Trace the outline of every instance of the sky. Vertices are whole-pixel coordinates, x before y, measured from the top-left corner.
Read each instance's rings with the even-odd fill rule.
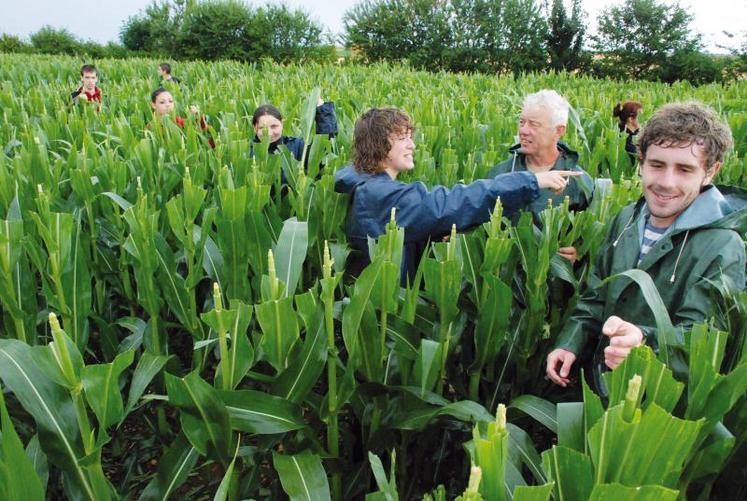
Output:
[[[127,18],[138,13],[153,1],[147,0],[2,0],[0,24],[0,33],[8,33],[26,38],[44,25],[67,29],[80,38],[101,43],[117,41],[122,24]],[[693,29],[702,33],[706,48],[713,52],[722,52],[715,48],[717,44],[735,46],[744,40],[746,27],[744,21],[747,17],[747,0],[680,0],[680,4],[688,9],[694,16]],[[319,22],[334,34],[341,34],[344,29],[342,18],[345,12],[361,0],[284,0],[288,6],[305,10],[315,20]],[[589,24],[593,30],[597,15],[602,9],[623,0],[583,0],[583,5],[589,16]],[[730,39],[721,33],[724,29],[737,35],[734,39]],[[250,1],[246,2],[255,6],[266,4],[268,0]]]

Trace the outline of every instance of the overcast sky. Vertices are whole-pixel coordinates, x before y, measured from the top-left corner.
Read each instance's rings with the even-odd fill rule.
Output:
[[[118,34],[124,21],[130,16],[137,14],[153,0],[2,0],[0,23],[0,32],[26,37],[45,25],[66,28],[80,38],[99,42],[118,41]],[[688,8],[694,16],[693,28],[703,34],[707,48],[713,51],[716,43],[734,45],[744,39],[747,15],[747,0],[681,0],[680,4]],[[285,0],[286,5],[302,8],[334,34],[343,32],[342,15],[360,0]],[[608,5],[621,2],[623,0],[583,0],[583,4],[589,15],[589,24],[593,30],[598,12]],[[721,33],[724,29],[737,34],[736,41],[731,41]],[[246,2],[259,7],[268,1],[250,1]]]

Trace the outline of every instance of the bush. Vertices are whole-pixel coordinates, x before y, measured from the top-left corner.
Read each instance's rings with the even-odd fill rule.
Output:
[[[710,83],[723,82],[723,64],[712,56],[699,52],[682,51],[675,54],[670,58],[662,69],[661,76],[661,80],[668,83],[672,83],[678,80],[686,80],[695,85],[701,85]]]
[[[31,44],[36,51],[41,53],[74,55],[80,52],[82,47],[81,42],[71,33],[64,28],[56,29],[48,25],[43,27],[38,31],[30,36]]]
[[[525,72],[543,69],[546,65],[547,54],[544,44],[548,27],[535,0],[448,0],[378,0],[359,4],[345,14],[346,43],[372,61],[387,59],[407,59],[414,67],[433,70],[499,72]]]
[[[197,4],[186,12],[179,36],[179,49],[175,54],[184,57],[210,60],[229,59],[246,60],[248,55],[259,47],[269,47],[268,42],[259,36],[247,37],[247,30],[252,31],[253,18],[249,10],[244,4],[237,1],[229,0],[227,1],[211,1]]]
[[[32,52],[32,47],[17,36],[8,34],[0,34],[0,52],[11,53],[27,53]]]

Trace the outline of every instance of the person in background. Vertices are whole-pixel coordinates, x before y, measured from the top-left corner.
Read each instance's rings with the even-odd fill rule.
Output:
[[[159,66],[159,73],[161,77],[162,81],[161,86],[167,83],[171,83],[179,85],[181,80],[171,75],[171,65],[168,63],[161,63]]]
[[[172,94],[166,89],[161,87],[155,90],[151,95],[151,107],[156,115],[163,117],[169,115],[174,115],[174,121],[180,128],[184,129],[186,122],[185,118],[175,114],[175,101]],[[200,112],[199,107],[193,104],[189,106],[189,116],[196,115],[199,119],[199,123],[200,129],[206,132],[208,127],[204,116]],[[215,148],[215,142],[208,134],[208,141],[212,149]]]
[[[747,194],[740,188],[714,186],[711,182],[720,169],[725,153],[733,143],[729,127],[711,110],[698,103],[677,103],[664,106],[651,117],[640,138],[640,172],[643,197],[622,210],[612,221],[588,281],[589,289],[580,299],[559,335],[555,349],[547,355],[546,374],[553,382],[564,387],[571,382],[571,370],[578,359],[588,363],[592,350],[591,367],[585,373],[591,377],[592,388],[606,396],[602,373],[621,364],[633,348],[644,343],[656,350],[665,345],[656,326],[656,320],[639,285],[627,277],[609,278],[627,270],[641,270],[650,275],[675,327],[666,345],[670,367],[679,378],[686,377],[687,367],[683,357],[685,332],[711,316],[713,283],[726,276],[741,290],[745,285],[745,245],[741,237],[747,228]]]
[[[618,126],[620,133],[625,132],[627,135],[625,146],[625,150],[634,166],[638,159],[638,149],[634,141],[634,137],[640,132],[640,126],[638,120],[638,114],[642,111],[643,107],[641,103],[636,101],[627,101],[623,103],[617,103],[613,109],[613,117],[618,119]]]
[[[525,97],[518,122],[519,143],[509,149],[510,157],[494,167],[488,172],[488,178],[511,172],[521,172],[525,171],[536,173],[558,171],[571,171],[581,173],[576,177],[570,178],[567,188],[560,193],[553,193],[550,189],[545,189],[522,209],[532,212],[535,224],[539,226],[541,222],[539,214],[547,207],[548,198],[554,206],[562,205],[565,197],[569,197],[571,210],[578,211],[586,209],[590,202],[593,191],[593,180],[578,164],[579,155],[560,140],[566,131],[570,105],[557,91],[545,89]],[[577,258],[576,248],[572,247],[561,247],[557,253],[574,264]]]
[[[354,251],[347,270],[355,276],[370,262],[368,254],[368,237],[377,238],[384,233],[390,218],[392,208],[396,208],[396,223],[406,230],[400,279],[403,285],[413,279],[419,260],[429,240],[437,240],[449,234],[454,224],[460,232],[489,220],[498,196],[508,214],[531,203],[545,188],[559,193],[566,189],[569,177],[578,176],[581,172],[556,170],[535,173],[527,171],[508,173],[491,179],[479,180],[467,185],[458,184],[451,188],[436,186],[429,190],[422,182],[404,183],[396,180],[400,173],[414,168],[413,122],[406,113],[396,108],[373,108],[364,113],[355,124],[353,143],[353,163],[335,174],[335,191],[352,195],[345,232]]]
[[[280,145],[286,146],[296,160],[300,161],[307,146],[302,138],[283,135],[283,116],[278,108],[270,104],[264,104],[255,109],[252,119],[252,123],[255,133],[252,146],[252,153],[255,144],[261,143],[260,136],[263,130],[267,130],[270,140],[269,153],[276,154]],[[336,136],[338,130],[334,102],[324,102],[320,97],[317,105],[315,118],[317,134],[327,134],[331,139]]]
[[[93,65],[87,64],[82,66],[80,70],[81,86],[75,91],[71,92],[71,98],[74,103],[93,103],[96,107],[96,111],[101,111],[102,99],[102,93],[99,87],[97,87],[97,68]]]

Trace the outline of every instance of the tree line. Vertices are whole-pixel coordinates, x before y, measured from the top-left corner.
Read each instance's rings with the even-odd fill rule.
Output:
[[[581,0],[363,0],[343,14],[344,32],[336,42],[350,49],[350,59],[361,62],[388,60],[405,62],[418,69],[437,71],[523,74],[536,71],[567,71],[617,79],[642,79],[667,82],[687,80],[694,84],[725,81],[739,77],[747,68],[747,40],[729,56],[716,56],[705,53],[701,35],[692,28],[693,16],[681,5],[660,0],[620,0],[598,14],[594,35],[586,29],[591,25]],[[173,59],[230,59],[252,62],[266,57],[281,63],[336,60],[337,53],[332,35],[302,10],[293,10],[282,4],[253,8],[238,0],[160,0],[123,22],[119,43],[104,45],[82,41],[66,30],[46,26],[30,36],[29,43],[10,35],[0,35],[0,51],[55,53],[86,55],[93,58],[143,55]]]

